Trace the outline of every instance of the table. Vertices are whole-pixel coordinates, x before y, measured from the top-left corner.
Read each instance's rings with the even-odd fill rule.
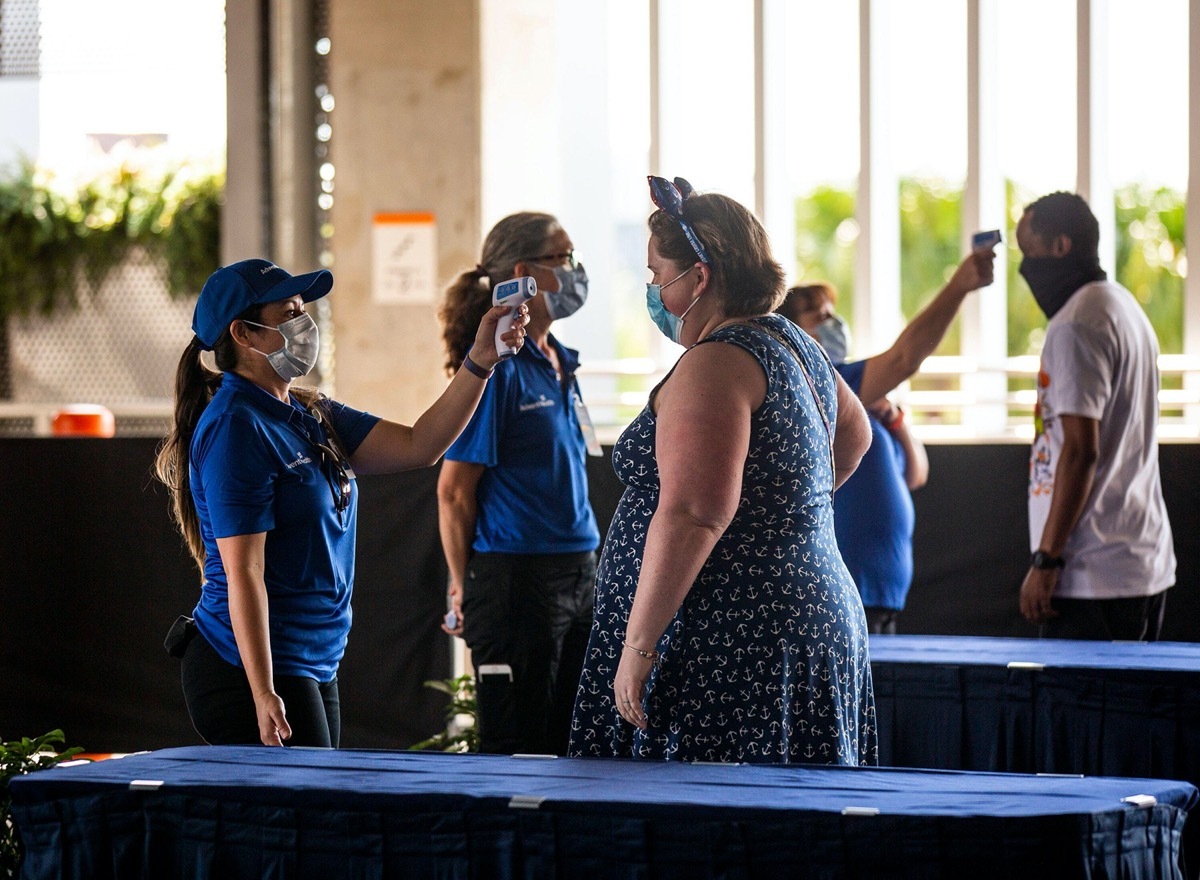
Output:
[[[1078,773],[1105,776],[1163,777],[1200,783],[1200,644],[1188,642],[1106,642],[940,636],[871,635],[870,648],[876,698],[881,765],[1014,772]],[[1192,820],[1184,833],[1190,878],[1200,877],[1200,821]]]
[[[1063,777],[881,768],[692,764],[590,759],[543,759],[477,755],[229,746],[169,749],[91,764],[53,768],[12,780],[13,814],[27,847],[24,879],[122,877],[627,877],[1063,877],[1180,878],[1181,831],[1187,811],[1200,799],[1194,784],[1161,780]]]
[[[872,635],[870,645],[880,736],[880,763],[887,765],[998,771],[1080,773],[1093,775],[1177,778],[1200,783],[1200,644],[1111,642],[935,636]]]

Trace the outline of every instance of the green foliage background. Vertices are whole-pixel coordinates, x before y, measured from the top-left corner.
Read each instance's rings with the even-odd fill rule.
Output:
[[[0,181],[0,319],[16,314],[47,313],[77,305],[80,291],[95,292],[112,269],[119,265],[136,246],[161,259],[169,292],[176,295],[196,295],[214,266],[219,265],[220,213],[224,183],[223,173],[194,175],[182,167],[159,173],[141,172],[126,166],[114,168],[70,192],[54,185],[51,176],[26,163]]]

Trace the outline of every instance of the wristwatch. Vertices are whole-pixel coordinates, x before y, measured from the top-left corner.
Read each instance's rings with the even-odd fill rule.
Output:
[[[1034,569],[1043,570],[1050,570],[1065,567],[1065,559],[1060,556],[1054,556],[1044,551],[1039,549],[1032,554],[1031,565]]]

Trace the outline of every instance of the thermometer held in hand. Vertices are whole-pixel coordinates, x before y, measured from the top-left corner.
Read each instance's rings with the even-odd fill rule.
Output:
[[[522,276],[496,285],[493,290],[493,306],[505,305],[510,306],[508,314],[500,318],[497,324],[495,336],[496,351],[499,358],[503,360],[516,354],[518,349],[507,345],[500,337],[511,329],[519,306],[536,295],[538,291],[536,282],[531,276]]]

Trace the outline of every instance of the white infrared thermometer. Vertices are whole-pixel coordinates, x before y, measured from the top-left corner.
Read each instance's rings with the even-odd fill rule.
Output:
[[[518,349],[507,345],[500,337],[511,329],[519,306],[535,296],[538,291],[536,282],[532,277],[524,276],[497,284],[493,290],[493,306],[510,306],[508,313],[499,319],[495,334],[496,353],[501,360],[516,355]]]

